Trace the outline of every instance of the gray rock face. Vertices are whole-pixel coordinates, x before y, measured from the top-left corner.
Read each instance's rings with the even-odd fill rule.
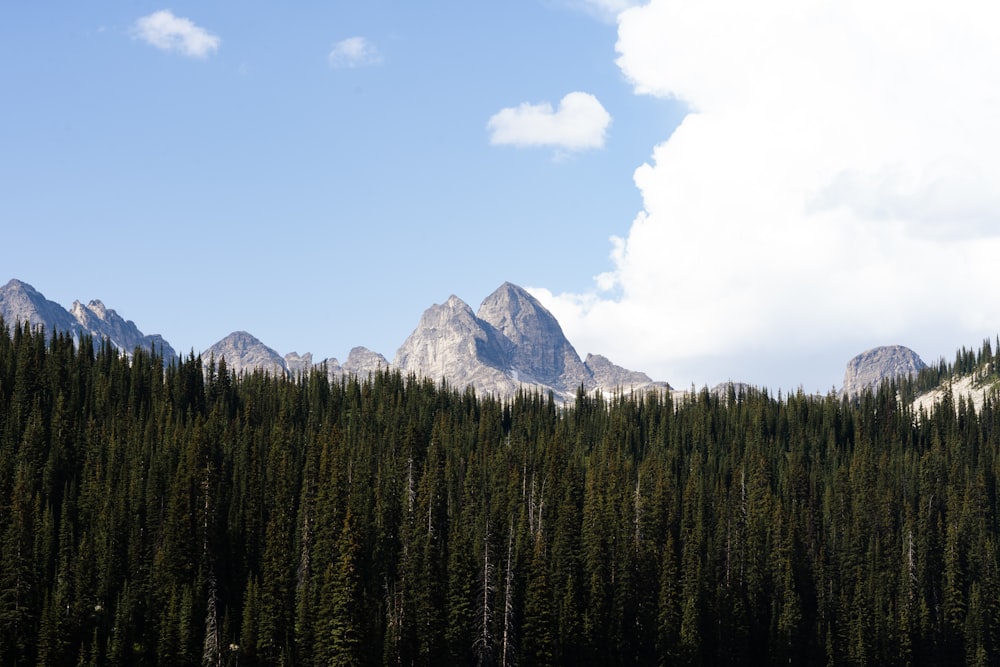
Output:
[[[461,387],[472,385],[481,391],[502,394],[513,393],[518,387],[517,377],[507,372],[513,346],[490,324],[476,317],[469,306],[453,294],[444,304],[435,304],[425,311],[418,326],[397,351],[393,364],[406,374],[410,372],[436,380],[445,379],[454,386]]]
[[[645,374],[627,370],[598,355],[588,355],[584,363],[567,339],[554,316],[523,288],[506,282],[482,302],[477,314],[456,296],[425,311],[418,326],[399,349],[391,365],[384,356],[366,348],[354,347],[343,364],[333,357],[322,362],[332,380],[348,375],[363,377],[381,370],[394,369],[446,382],[457,389],[473,386],[477,391],[507,397],[522,389],[552,392],[562,400],[572,400],[578,388],[607,392],[671,388],[666,382],[654,382]],[[129,354],[137,347],[159,352],[167,362],[177,357],[174,349],[159,335],[144,335],[136,325],[96,299],[85,304],[76,300],[68,311],[17,279],[0,288],[0,314],[9,326],[25,320],[48,331],[66,331],[77,338],[89,334],[97,341],[105,339]],[[258,369],[274,374],[298,376],[315,368],[312,354],[292,352],[283,356],[245,331],[236,331],[201,353],[203,362],[225,360],[228,369],[238,374]]]
[[[19,280],[12,279],[0,289],[0,315],[9,329],[20,323],[29,322],[32,328],[43,327],[48,337],[54,332],[79,334],[79,325],[70,313],[56,302],[50,301],[30,285]]]
[[[365,347],[358,346],[352,349],[342,367],[344,372],[361,376],[387,369],[391,366],[384,356]]]
[[[883,380],[916,374],[926,366],[922,359],[912,350],[903,346],[895,345],[874,348],[857,355],[848,362],[845,372],[842,393],[852,397],[860,394],[867,388],[875,389]]]
[[[201,357],[204,363],[208,363],[209,359],[214,359],[217,364],[219,360],[224,359],[228,368],[238,375],[244,372],[250,372],[257,369],[276,375],[286,375],[287,369],[284,358],[275,351],[250,334],[244,331],[238,331],[232,333],[201,353]]]
[[[555,317],[524,289],[507,282],[484,300],[477,314],[479,319],[490,324],[511,343],[512,354],[508,363],[510,367],[517,372],[520,379],[550,386],[565,392],[573,392],[582,383],[588,387],[592,384],[590,374],[573,347],[566,338]]]
[[[130,355],[138,348],[161,354],[166,364],[176,357],[176,351],[159,335],[144,335],[133,322],[122,318],[115,310],[107,308],[100,300],[92,300],[86,306],[76,300],[68,311],[57,303],[49,300],[27,283],[13,279],[0,289],[0,313],[9,327],[16,322],[30,322],[32,326],[43,326],[48,336],[54,331],[72,334],[77,340],[86,335],[92,336],[96,344],[106,338],[117,348]]]
[[[335,358],[326,359],[322,363],[326,368],[329,379],[333,382],[344,376],[356,376],[360,378],[364,378],[379,371],[391,369],[392,365],[386,360],[384,356],[367,348],[359,346],[352,349],[343,365]]]
[[[79,301],[74,301],[69,312],[85,331],[89,333],[97,340],[107,338],[119,349],[130,355],[137,347],[146,350],[159,352],[167,362],[176,357],[176,351],[159,335],[144,335],[132,321],[123,319],[115,310],[107,308],[100,300],[92,300],[85,306]]]
[[[285,368],[292,376],[307,375],[313,367],[312,356],[310,352],[300,356],[297,352],[292,352],[284,355]]]
[[[600,355],[588,354],[584,363],[591,375],[594,384],[606,391],[618,389],[627,390],[639,390],[652,389],[671,390],[670,384],[664,382],[654,381],[645,373],[629,370],[614,364],[604,356]]]
[[[506,283],[484,300],[475,316],[467,304],[452,295],[445,304],[432,306],[423,315],[420,323],[396,354],[394,365],[405,372],[411,372],[438,380],[443,378],[456,387],[471,385],[481,392],[509,396],[521,389],[551,391],[562,400],[572,400],[578,388],[605,391],[651,389],[670,389],[666,383],[654,382],[645,374],[633,372],[615,365],[604,357],[589,355],[587,363],[582,362],[552,314],[527,292],[516,285]]]

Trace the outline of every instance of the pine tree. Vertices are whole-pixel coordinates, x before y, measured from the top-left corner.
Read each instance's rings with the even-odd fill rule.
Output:
[[[527,588],[525,592],[523,635],[523,664],[544,666],[555,664],[555,622],[553,610],[552,592],[549,583],[547,556],[544,538],[540,533],[536,538],[529,568]]]
[[[335,567],[331,566],[325,575],[324,588],[324,595],[329,596],[330,616],[327,622],[330,635],[330,652],[328,664],[332,667],[340,665],[348,666],[360,664],[364,638],[360,613],[362,607],[360,597],[361,586],[359,568],[359,547],[356,536],[357,528],[354,523],[350,508],[345,514],[341,536],[338,542],[339,557]]]

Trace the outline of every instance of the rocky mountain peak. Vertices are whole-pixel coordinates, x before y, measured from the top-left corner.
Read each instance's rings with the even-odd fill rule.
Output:
[[[851,359],[848,363],[845,372],[842,393],[848,396],[857,396],[867,388],[877,388],[882,381],[903,376],[914,375],[927,366],[913,350],[900,345],[878,347],[865,351]]]
[[[107,308],[101,300],[90,300],[85,307],[80,301],[74,301],[69,311],[84,332],[90,334],[97,341],[106,338],[125,353],[130,354],[137,348],[159,352],[167,362],[177,356],[174,350],[160,335],[146,335],[141,332],[133,321],[124,319],[113,309]]]
[[[313,367],[313,356],[310,352],[300,355],[294,351],[283,356],[283,358],[287,371],[295,376],[303,375],[307,375]]]
[[[358,346],[351,349],[345,362],[342,367],[344,371],[358,375],[366,374],[388,369],[390,365],[384,356],[365,347]]]
[[[670,389],[666,383],[651,381],[647,375],[619,367],[600,355],[589,355],[584,363],[566,338],[556,318],[527,291],[507,281],[481,303],[478,314],[454,294],[442,304],[434,304],[424,312],[417,327],[398,350],[392,365],[380,354],[363,347],[354,347],[343,365],[332,357],[321,362],[332,379],[347,374],[360,376],[390,368],[431,378],[462,390],[469,385],[481,392],[507,397],[522,389],[553,392],[563,400],[572,400],[578,387],[598,391],[637,390],[647,388]],[[100,300],[74,301],[69,310],[48,300],[29,285],[14,278],[0,289],[0,314],[9,326],[26,320],[49,331],[67,331],[77,339],[90,334],[96,342],[106,339],[127,354],[137,347],[161,353],[167,363],[177,355],[160,335],[144,335],[131,320],[126,320]],[[238,374],[258,369],[275,374],[302,375],[317,367],[311,353],[292,352],[283,356],[246,331],[235,331],[200,353],[204,362],[225,360],[228,369]]]
[[[417,327],[398,350],[393,364],[406,372],[412,372],[436,379],[444,378],[461,386],[470,383],[470,378],[490,374],[492,383],[496,378],[491,377],[497,373],[502,376],[509,357],[510,343],[489,324],[476,317],[469,306],[453,294],[443,305],[434,304],[424,312]]]
[[[71,334],[77,340],[86,335],[93,337],[96,346],[106,338],[116,347],[129,355],[137,348],[162,354],[165,364],[175,358],[176,354],[172,347],[159,335],[144,335],[133,322],[125,320],[115,310],[107,308],[101,300],[91,300],[85,306],[78,300],[73,302],[69,310],[54,302],[47,299],[30,285],[14,278],[0,289],[0,314],[8,324],[27,321],[34,326],[43,325],[48,334],[55,330]]]
[[[278,375],[285,374],[287,370],[285,359],[274,350],[246,331],[235,331],[213,345],[202,353],[202,360],[206,363],[211,359],[218,361],[224,358],[228,368],[238,375],[243,372],[251,372],[256,369]]]
[[[452,296],[442,305],[435,304],[425,311],[418,326],[395,355],[394,365],[405,372],[412,372],[438,380],[444,378],[455,387],[473,385],[478,391],[508,396],[521,389],[552,391],[563,400],[571,400],[581,385],[588,390],[598,388],[605,391],[651,388],[670,389],[668,384],[654,382],[645,374],[633,372],[615,365],[603,357],[591,356],[593,368],[583,362],[565,336],[554,316],[534,297],[521,287],[507,282],[485,299],[476,314],[459,298]]]
[[[590,373],[573,347],[566,338],[555,317],[534,297],[521,287],[506,282],[482,302],[477,315],[479,319],[490,324],[512,344],[513,352],[510,364],[522,378],[571,392],[582,383],[586,386],[591,386]]]
[[[78,320],[82,318],[93,317],[103,321],[107,321],[112,318],[117,317],[117,313],[113,310],[109,310],[101,300],[92,300],[84,307],[79,300],[75,300],[71,306],[70,311]]]
[[[63,333],[77,333],[76,321],[69,312],[56,302],[48,300],[32,286],[17,279],[12,279],[0,289],[0,314],[9,328],[19,323],[29,322],[32,327],[43,326],[47,335],[57,330]]]

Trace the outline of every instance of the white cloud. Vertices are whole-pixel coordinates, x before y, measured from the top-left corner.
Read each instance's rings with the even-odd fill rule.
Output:
[[[907,0],[844,3],[837,0],[654,0],[619,16],[618,64],[639,93],[682,100],[692,111],[634,175],[644,203],[626,238],[613,241],[612,270],[599,276],[591,293],[554,295],[536,290],[581,351],[600,351],[622,364],[651,372],[678,385],[737,379],[786,388],[826,389],[838,383],[848,356],[878,344],[907,344],[930,361],[1000,331],[1000,286],[995,269],[1000,251],[1000,42],[992,34],[1000,8],[973,0],[949,4]]]
[[[202,59],[217,51],[221,42],[219,37],[194,24],[190,19],[176,16],[168,9],[158,11],[138,19],[132,27],[132,32],[134,36],[161,50],[178,52],[186,56]]]
[[[328,55],[328,62],[331,67],[340,68],[353,68],[368,65],[376,64],[381,61],[381,55],[375,46],[363,37],[355,36],[337,42]]]
[[[490,132],[490,143],[494,145],[511,145],[525,147],[549,146],[569,150],[579,150],[603,147],[607,130],[611,122],[611,117],[594,95],[581,92],[571,92],[563,97],[557,110],[546,102],[539,104],[523,103],[517,107],[504,108],[489,119],[487,127]]]
[[[613,23],[621,12],[630,7],[636,6],[640,4],[639,0],[570,0],[571,5],[601,20]]]

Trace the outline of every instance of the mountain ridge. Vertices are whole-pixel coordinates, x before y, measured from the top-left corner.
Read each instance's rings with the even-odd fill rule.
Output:
[[[455,295],[426,309],[416,327],[397,350],[392,362],[378,352],[359,346],[352,349],[343,365],[333,357],[314,363],[313,354],[292,352],[282,355],[245,331],[234,331],[200,353],[204,360],[225,358],[227,367],[237,374],[259,369],[292,377],[323,368],[332,380],[345,375],[363,375],[390,369],[416,374],[459,387],[472,386],[479,392],[508,396],[522,389],[552,392],[562,400],[572,400],[577,391],[612,393],[651,390],[675,392],[668,382],[652,380],[647,374],[618,366],[602,355],[589,353],[582,359],[564,333],[556,318],[526,289],[505,281],[474,310]],[[23,322],[43,327],[50,336],[53,331],[70,334],[77,342],[90,335],[98,345],[104,338],[129,356],[137,348],[161,354],[166,365],[178,356],[161,334],[147,334],[99,300],[74,301],[69,310],[47,298],[30,284],[14,278],[0,288],[0,316],[8,326]],[[868,349],[847,362],[840,395],[853,398],[887,380],[915,376],[927,366],[915,351],[898,344]],[[958,378],[948,381],[948,387],[925,388],[917,405],[926,407],[947,395],[969,393],[983,384]],[[729,382],[734,386],[750,386]]]
[[[29,322],[33,327],[42,326],[49,337],[55,332],[70,334],[78,343],[85,336],[93,336],[95,346],[107,338],[114,346],[130,356],[136,348],[162,355],[165,364],[178,356],[167,341],[159,334],[145,335],[133,322],[122,317],[113,309],[107,308],[101,300],[91,300],[85,305],[76,300],[68,310],[53,301],[49,300],[32,286],[18,279],[12,279],[0,289],[0,314],[8,325],[21,322]]]

